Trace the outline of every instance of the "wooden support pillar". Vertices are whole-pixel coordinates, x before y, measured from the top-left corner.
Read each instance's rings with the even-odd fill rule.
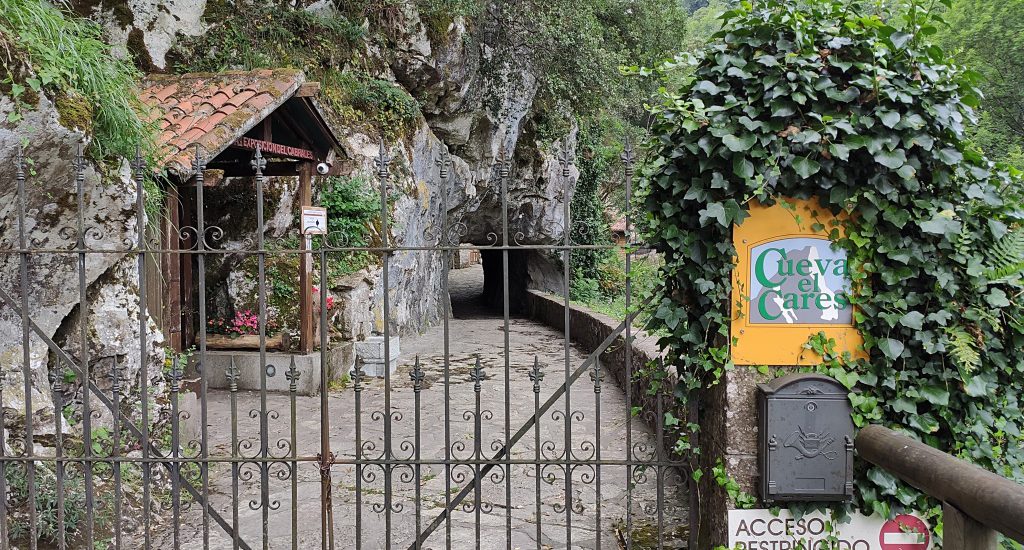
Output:
[[[195,345],[195,322],[198,312],[197,295],[195,291],[197,256],[193,254],[181,254],[179,269],[181,282],[180,286],[181,320],[181,345],[184,350]],[[180,226],[198,227],[197,220],[195,188],[196,183],[194,177],[189,179],[187,186],[179,192],[179,201],[181,209],[181,215]],[[197,249],[198,237],[194,232],[188,232],[182,242],[182,246],[187,250]]]
[[[979,523],[949,503],[943,503],[943,549],[948,550],[998,550],[998,537],[995,531]]]
[[[313,319],[314,311],[312,293],[312,257],[309,247],[309,241],[303,236],[300,241],[300,247],[303,252],[300,258],[299,270],[300,322],[299,349],[301,353],[308,353],[312,351],[314,342]],[[304,206],[311,206],[312,195],[311,188],[311,183],[314,166],[311,162],[302,162],[299,168],[299,201],[300,209]],[[325,292],[326,288],[320,291]]]
[[[182,321],[181,298],[181,254],[173,252],[166,252],[161,255],[161,268],[165,276],[163,291],[164,296],[162,318],[164,322],[161,328],[165,333],[169,347],[178,352],[182,351],[182,336],[181,329]],[[167,217],[163,223],[162,246],[169,251],[180,250],[180,232],[179,191],[177,185],[170,185],[167,189],[164,208]]]

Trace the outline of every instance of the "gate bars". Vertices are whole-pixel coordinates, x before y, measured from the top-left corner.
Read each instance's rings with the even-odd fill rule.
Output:
[[[632,325],[637,313],[650,306],[650,299],[634,304],[631,272],[635,259],[630,205],[635,157],[628,139],[622,153],[626,232],[624,297],[627,316],[581,363],[573,357],[570,297],[571,255],[574,251],[615,249],[612,245],[574,243],[570,205],[573,188],[574,152],[564,147],[557,155],[563,211],[562,243],[547,245],[528,244],[522,231],[510,235],[508,198],[513,162],[502,146],[494,165],[501,205],[501,232],[472,247],[500,252],[502,264],[502,349],[503,415],[500,428],[493,431],[489,386],[495,382],[478,355],[469,371],[475,403],[460,416],[472,425],[472,434],[458,434],[453,418],[455,364],[451,356],[451,309],[442,306],[442,348],[443,456],[422,446],[424,395],[431,381],[418,355],[407,375],[413,391],[413,438],[395,441],[395,426],[403,424],[407,403],[392,403],[399,372],[391,373],[391,260],[398,253],[419,253],[443,266],[440,293],[449,296],[447,271],[468,229],[463,220],[449,220],[448,188],[455,171],[447,148],[434,161],[441,185],[441,225],[428,246],[404,246],[390,241],[391,158],[383,141],[374,162],[380,195],[380,242],[372,247],[347,242],[344,234],[330,233],[299,249],[267,248],[265,214],[266,160],[258,148],[252,159],[256,200],[255,237],[236,246],[219,246],[225,229],[206,222],[203,173],[206,162],[197,147],[194,160],[195,224],[174,228],[182,248],[147,242],[144,182],[148,170],[139,154],[132,164],[137,237],[119,242],[86,223],[85,155],[79,145],[73,163],[77,214],[74,224],[57,232],[74,245],[62,248],[34,238],[27,196],[26,161],[19,150],[16,160],[18,238],[0,235],[0,254],[18,257],[17,292],[0,287],[0,304],[20,319],[24,422],[10,421],[6,372],[0,387],[1,434],[23,433],[19,445],[0,444],[0,549],[19,548],[212,548],[227,540],[233,549],[310,548],[299,508],[307,501],[300,492],[300,467],[314,467],[319,482],[320,545],[324,549],[369,547],[364,515],[383,517],[383,548],[476,548],[497,527],[483,516],[502,515],[505,548],[513,549],[513,510],[533,508],[532,536],[538,549],[550,544],[601,548],[614,520],[619,546],[626,548],[674,547],[681,503],[670,503],[666,487],[685,485],[683,459],[669,452],[679,427],[665,424],[670,392],[649,377],[660,365],[634,365]],[[354,430],[352,445],[332,443],[331,415],[338,412],[329,388],[328,264],[337,254],[368,253],[380,257],[384,360],[382,403],[363,401],[373,383],[358,365],[351,374]],[[280,367],[269,363],[267,259],[269,255],[315,258],[319,266],[320,387],[318,452],[306,452],[298,392],[301,374],[293,355],[283,372],[289,388],[284,397],[271,392],[268,384]],[[525,376],[532,389],[533,413],[523,421],[511,420],[529,402],[512,393],[515,372],[511,352],[510,251],[557,253],[562,263],[562,377],[550,391],[545,388],[546,371],[535,355]],[[207,257],[255,256],[257,267],[258,363],[259,391],[254,395],[239,388],[242,371],[232,357],[226,372],[227,390],[212,390],[207,369]],[[129,378],[116,361],[102,374],[90,358],[88,260],[93,255],[136,259],[140,375]],[[147,364],[163,352],[151,349],[147,305],[147,258],[189,257],[197,275],[196,356],[192,361],[172,353],[161,376],[152,377]],[[62,262],[76,270],[80,320],[76,349],[62,349],[31,317],[32,270]],[[32,343],[52,356],[48,379],[55,410],[51,451],[40,450],[33,413]],[[602,419],[603,354],[618,349],[624,352],[624,418]],[[354,517],[335,520],[335,468],[354,467]],[[585,374],[589,374],[594,410],[592,424],[572,403],[572,386]],[[414,532],[406,536],[395,522],[405,507],[397,486],[414,485]],[[445,490],[440,511],[432,510],[422,488],[440,468]],[[602,514],[603,486],[624,494],[624,518]],[[198,438],[183,433],[191,408],[182,409],[187,389],[197,393]],[[513,495],[513,483],[520,474],[535,477],[530,501]],[[452,533],[459,513],[472,515],[474,542]],[[622,450],[601,437],[611,422],[625,427]],[[211,438],[210,425],[230,421],[230,436],[223,443]],[[505,501],[499,505],[484,498],[484,483],[502,487]],[[362,419],[365,411],[383,431],[380,449]],[[562,424],[560,444],[543,436],[542,424]],[[562,487],[561,501],[545,502],[544,487]],[[656,495],[635,507],[651,475]],[[335,538],[343,524],[354,526],[354,540]],[[282,498],[288,503],[290,527],[280,528]],[[288,424],[281,433],[277,404],[287,405]],[[636,534],[638,522],[656,532],[656,541]],[[633,434],[638,416],[654,433]],[[623,470],[621,479],[602,480],[602,471]],[[573,525],[585,519],[586,505],[593,505],[593,524]],[[581,486],[593,487],[593,500],[581,496]],[[256,423],[255,433],[244,430],[245,418]],[[555,513],[546,526],[546,509]]]

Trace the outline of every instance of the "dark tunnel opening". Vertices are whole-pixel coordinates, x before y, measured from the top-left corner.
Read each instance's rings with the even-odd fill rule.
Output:
[[[502,317],[505,294],[505,271],[503,267],[503,251],[484,248],[479,250],[463,249],[453,261],[448,273],[448,288],[452,315],[456,318],[487,317]],[[521,315],[527,313],[528,289],[536,289],[561,295],[563,291],[561,267],[557,259],[533,249],[519,250],[507,250],[508,265],[507,274],[509,315]]]
[[[505,293],[504,288],[503,250],[481,250],[481,260],[483,268],[484,282],[481,300],[485,307],[500,314],[503,310]],[[508,250],[508,288],[509,310],[510,314],[520,314],[525,312],[526,296],[529,279],[529,259],[530,251],[524,250]]]

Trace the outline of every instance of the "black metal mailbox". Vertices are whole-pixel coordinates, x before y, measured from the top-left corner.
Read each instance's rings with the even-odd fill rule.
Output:
[[[791,374],[758,386],[761,493],[763,501],[843,501],[853,497],[853,453],[854,429],[847,389],[839,382],[829,377],[816,374]]]

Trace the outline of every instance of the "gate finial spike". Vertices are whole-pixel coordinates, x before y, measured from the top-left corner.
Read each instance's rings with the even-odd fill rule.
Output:
[[[413,383],[414,391],[419,392],[422,387],[422,382],[424,378],[424,374],[421,365],[418,353],[415,357],[413,370],[409,374],[410,378]]]
[[[377,176],[383,181],[388,179],[389,175],[389,166],[392,160],[387,151],[383,139],[379,142],[379,147],[378,158],[374,160],[377,167]]]
[[[235,362],[233,354],[230,358],[230,362],[227,371],[227,377],[229,384],[229,392],[237,392],[238,388],[238,384],[237,384],[239,373],[238,367]]]
[[[510,174],[510,170],[511,160],[506,146],[503,142],[499,149],[497,160],[497,164],[499,172],[499,176],[502,178],[507,178]]]
[[[443,180],[447,180],[450,174],[449,171],[452,163],[450,153],[447,148],[443,148],[439,154],[438,158],[435,161],[436,165],[439,166],[439,177]]]
[[[484,378],[484,373],[482,368],[480,358],[478,354],[475,360],[475,364],[470,374],[471,378],[474,382],[474,389],[477,393],[481,390],[481,383]]]
[[[620,157],[624,165],[624,173],[627,178],[631,178],[634,174],[634,170],[635,160],[633,144],[630,136],[627,133],[624,138],[624,147]]]
[[[254,156],[250,162],[251,167],[254,169],[257,178],[262,177],[264,171],[267,165],[267,161],[262,155],[261,150],[258,145],[255,150]]]
[[[297,391],[297,382],[300,376],[296,366],[294,355],[290,359],[289,367],[286,373],[286,377],[289,382],[289,391],[293,393]]]
[[[540,390],[540,384],[543,379],[545,375],[543,371],[541,371],[538,357],[535,355],[533,367],[529,373],[529,377],[533,384],[533,391],[538,394]]]

